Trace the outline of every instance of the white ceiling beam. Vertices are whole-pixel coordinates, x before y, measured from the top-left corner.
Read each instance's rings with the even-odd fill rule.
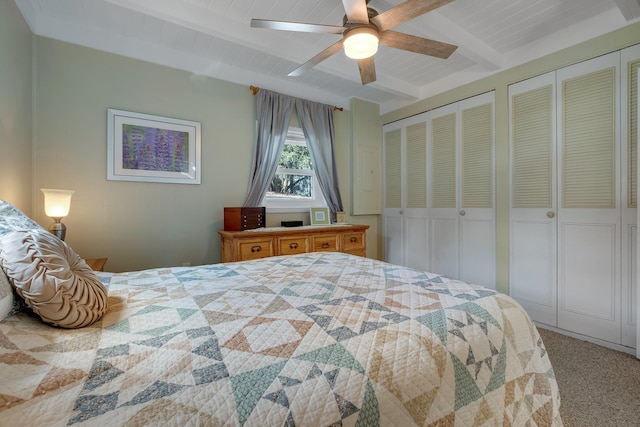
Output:
[[[395,95],[401,96],[408,100],[417,100],[419,95],[419,86],[414,85],[390,76],[391,75],[377,73],[376,81],[368,84],[367,86]]]
[[[403,24],[406,28],[411,28],[412,34],[454,44],[460,46],[455,52],[478,64],[489,70],[496,70],[501,68],[504,63],[504,56],[499,52],[489,45],[483,42],[460,26],[447,18],[436,9],[424,15],[415,18]],[[378,0],[374,3],[380,8],[379,12],[385,11],[391,9],[393,5],[384,0]]]
[[[497,70],[503,67],[504,61],[504,56],[492,47],[463,29],[452,21],[446,18],[442,15],[435,12],[430,16],[426,16],[424,20],[428,22],[428,27],[446,34],[448,39],[459,46],[457,53],[464,56],[479,65],[489,70]]]
[[[615,0],[616,5],[626,20],[627,21],[631,21],[635,19],[640,17],[640,0]]]

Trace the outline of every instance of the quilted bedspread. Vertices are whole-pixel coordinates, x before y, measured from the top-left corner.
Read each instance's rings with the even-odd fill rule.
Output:
[[[109,290],[109,308],[102,320],[88,328],[76,330],[55,329],[25,312],[0,321],[0,425],[61,426],[154,426],[561,426],[557,385],[543,344],[529,317],[517,303],[506,295],[433,274],[340,253],[315,253],[237,263],[158,269],[117,274],[97,273]]]

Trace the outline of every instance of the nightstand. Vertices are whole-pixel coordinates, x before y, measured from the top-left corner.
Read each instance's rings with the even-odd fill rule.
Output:
[[[104,266],[109,258],[98,258],[96,259],[85,259],[85,261],[92,270],[97,271],[104,271]]]

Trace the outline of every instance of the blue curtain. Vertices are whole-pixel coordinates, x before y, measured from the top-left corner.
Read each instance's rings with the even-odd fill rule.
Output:
[[[257,95],[257,117],[258,123],[256,149],[250,176],[249,190],[243,206],[260,206],[278,167],[278,163],[284,146],[292,112],[294,107],[294,99],[268,90],[260,89]]]
[[[306,139],[314,169],[323,195],[332,214],[332,220],[335,221],[335,212],[344,210],[339,188],[337,171],[335,159],[335,142],[333,118],[334,107],[328,105],[300,99],[296,99],[295,104],[298,118]]]

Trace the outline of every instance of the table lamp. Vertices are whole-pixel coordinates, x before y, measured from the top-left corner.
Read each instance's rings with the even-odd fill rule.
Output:
[[[40,189],[44,194],[45,214],[56,221],[49,226],[48,230],[63,241],[64,241],[66,233],[66,226],[61,221],[61,219],[67,216],[69,212],[71,198],[74,191],[55,189]]]

